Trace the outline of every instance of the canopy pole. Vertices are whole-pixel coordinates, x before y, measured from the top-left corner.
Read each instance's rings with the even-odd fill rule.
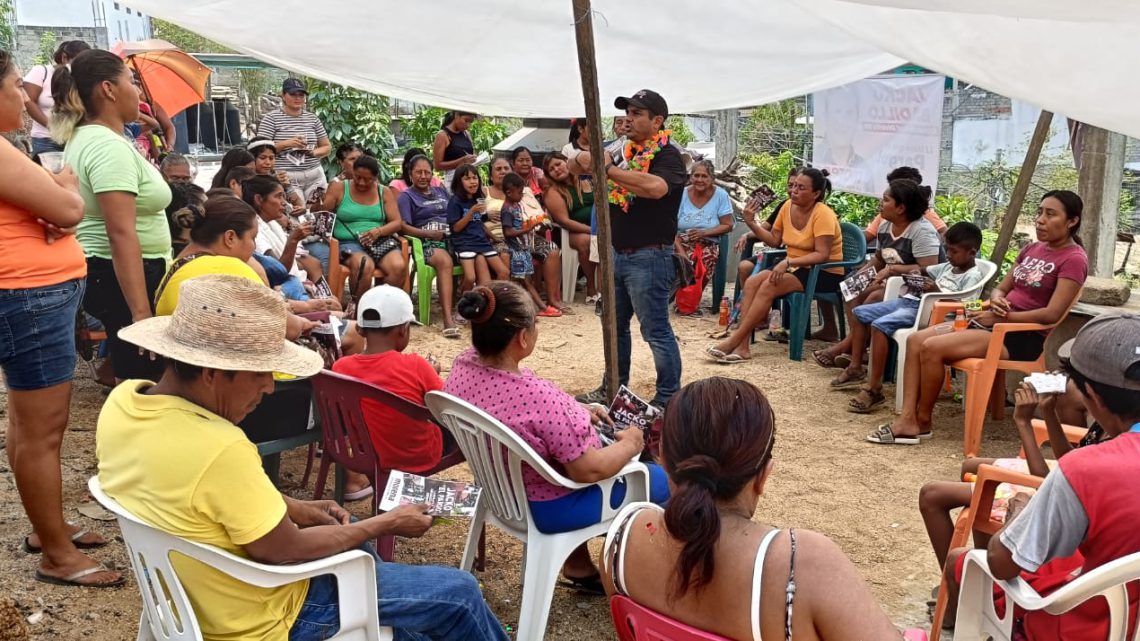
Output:
[[[619,377],[617,357],[616,305],[613,274],[613,258],[610,234],[610,217],[607,180],[605,170],[600,103],[592,15],[591,0],[572,0],[578,58],[588,127],[588,134],[594,186],[600,265],[598,280],[603,303],[602,316],[603,343],[605,363],[605,385],[610,395],[616,394],[619,387]]]
[[[1007,251],[1029,188],[1034,173],[1037,167],[1042,149],[1048,138],[1054,113],[1043,109],[1040,114],[1016,183],[1010,198],[998,237],[995,243],[990,260],[1000,267]]]

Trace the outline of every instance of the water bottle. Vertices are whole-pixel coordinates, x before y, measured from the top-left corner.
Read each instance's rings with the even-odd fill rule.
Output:
[[[770,310],[768,319],[769,321],[769,332],[774,334],[779,332],[783,329],[782,322],[782,310],[778,307],[774,307]]]
[[[723,296],[720,304],[718,325],[727,328],[729,324],[729,315],[730,305],[728,296]]]
[[[967,322],[964,308],[961,307],[956,310],[955,318],[953,323],[954,331],[961,331],[967,329]]]

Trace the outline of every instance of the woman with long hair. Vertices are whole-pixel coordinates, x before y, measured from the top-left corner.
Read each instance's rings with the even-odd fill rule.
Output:
[[[526,146],[519,146],[512,150],[509,156],[512,171],[522,177],[527,186],[539,201],[543,201],[543,195],[547,182],[544,171],[536,166],[531,152]]]
[[[450,228],[447,221],[447,207],[450,197],[446,189],[431,186],[433,171],[432,161],[425,156],[417,156],[409,162],[410,187],[398,196],[398,207],[402,221],[402,235],[421,238],[424,260],[434,268],[438,276],[436,280],[444,326],[443,335],[448,338],[459,338],[460,332],[453,318],[453,300],[454,282],[452,276],[454,262],[448,247]],[[417,287],[425,287],[427,283],[419,282]]]
[[[402,158],[400,175],[389,182],[389,187],[393,189],[398,194],[406,190],[411,184],[410,171],[410,161],[418,156],[427,156],[427,154],[422,148],[412,147],[407,150]],[[431,187],[446,187],[438,177],[433,174],[430,184]]]
[[[230,172],[238,167],[247,167],[254,171],[255,160],[254,155],[246,148],[240,147],[236,147],[229,150],[223,155],[218,171],[214,176],[211,183],[211,189],[217,188],[228,187],[228,177]]]
[[[544,203],[551,219],[555,224],[569,232],[570,247],[563,247],[562,251],[577,251],[579,258],[579,264],[585,274],[587,287],[586,304],[593,304],[598,298],[596,278],[597,264],[590,260],[591,222],[594,200],[592,176],[586,173],[575,177],[569,170],[566,157],[557,151],[548,155],[544,163],[547,182]],[[562,292],[568,298],[572,297],[570,292]]]
[[[70,230],[83,219],[84,206],[78,178],[69,166],[55,174],[46,173],[7,141],[0,141],[0,161],[6,178],[0,182],[0,244],[4,249],[4,260],[0,262],[0,319],[5,329],[0,334],[0,363],[7,389],[8,427],[5,447],[15,483],[33,531],[23,542],[26,552],[42,554],[35,578],[45,582],[102,588],[123,583],[122,573],[110,570],[78,550],[104,546],[108,541],[95,533],[70,525],[64,521],[60,449],[68,421],[75,360],[75,324],[87,269],[82,248]],[[24,101],[20,75],[9,52],[0,51],[0,131],[15,131],[21,127]]]
[[[54,64],[46,63],[32,67],[22,81],[26,97],[25,106],[32,123],[30,133],[32,155],[37,155],[43,152],[62,151],[64,147],[52,139],[50,131],[50,117],[54,104],[51,87],[56,67],[68,65],[80,53],[91,48],[86,42],[79,40],[62,41],[51,58]]]
[[[305,211],[305,202],[304,193],[297,187],[291,184],[288,172],[276,169],[277,149],[275,143],[267,137],[254,137],[247,144],[247,149],[255,159],[253,168],[258,175],[273,177],[284,187],[284,194],[286,201],[294,211],[301,212]]]

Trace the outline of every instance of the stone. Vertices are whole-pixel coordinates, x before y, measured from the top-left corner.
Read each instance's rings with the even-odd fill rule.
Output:
[[[1089,276],[1086,280],[1080,302],[1090,304],[1115,307],[1124,305],[1129,300],[1131,291],[1127,283],[1115,279]]]
[[[28,637],[28,631],[24,621],[24,618],[12,600],[6,597],[0,597],[0,641],[27,641]]]

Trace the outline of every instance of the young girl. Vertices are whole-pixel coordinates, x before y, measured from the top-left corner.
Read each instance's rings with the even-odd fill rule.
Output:
[[[535,233],[545,223],[545,218],[525,216],[522,204],[525,182],[518,174],[510,173],[501,180],[504,199],[501,211],[501,225],[510,254],[510,276],[524,286],[534,301],[539,317],[558,317],[562,315],[557,289],[560,276],[559,253],[549,241]],[[544,303],[533,282],[535,260],[542,262],[550,301],[549,305]],[[553,263],[558,270],[552,276],[548,268]]]
[[[508,272],[482,223],[486,210],[483,200],[484,192],[480,174],[474,165],[466,164],[456,169],[451,185],[452,194],[447,207],[447,221],[451,230],[452,248],[459,260],[463,271],[461,292],[467,291],[477,284],[483,286],[490,282],[492,271],[496,279],[505,279]]]

